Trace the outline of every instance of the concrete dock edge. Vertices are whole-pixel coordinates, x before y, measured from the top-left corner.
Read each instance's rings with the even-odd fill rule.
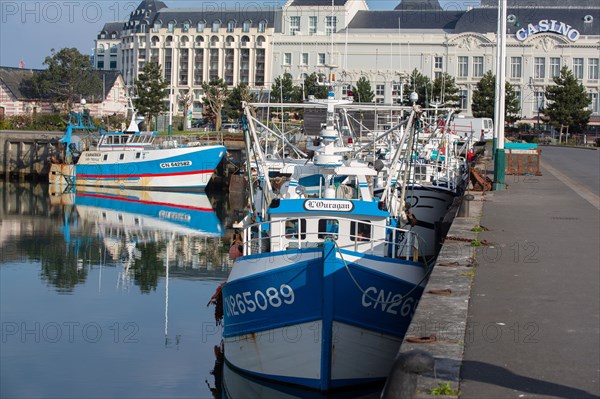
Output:
[[[424,373],[419,376],[417,384],[417,398],[458,398],[461,366],[467,329],[467,315],[472,282],[476,265],[476,251],[480,243],[477,239],[479,233],[475,227],[479,225],[482,214],[483,200],[492,193],[468,192],[475,198],[470,202],[468,215],[455,218],[441,250],[431,276],[401,348],[401,352],[420,350],[428,352],[435,358],[435,366],[433,371]]]

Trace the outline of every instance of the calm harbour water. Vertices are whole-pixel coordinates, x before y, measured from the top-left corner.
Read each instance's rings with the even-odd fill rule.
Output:
[[[248,380],[223,367],[218,349],[222,333],[214,318],[214,306],[206,306],[217,288],[227,277],[232,263],[228,253],[231,222],[240,218],[243,199],[220,196],[159,194],[144,195],[139,192],[79,192],[66,195],[51,195],[46,184],[12,184],[0,182],[0,397],[5,398],[246,398],[325,397],[317,393],[283,388]],[[378,397],[377,389],[340,394],[334,397]]]

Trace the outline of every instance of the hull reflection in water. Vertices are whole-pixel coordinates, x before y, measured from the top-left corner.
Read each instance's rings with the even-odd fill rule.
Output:
[[[245,399],[249,398],[258,399],[364,399],[375,399],[380,397],[382,386],[381,384],[348,391],[344,391],[328,394],[312,390],[305,389],[254,378],[248,375],[237,372],[226,363],[222,365],[223,370],[222,399]]]
[[[210,237],[217,237],[223,235],[223,228],[206,194],[202,193],[190,193],[105,189],[83,188],[78,188],[74,194],[63,194],[55,199],[63,202],[72,200],[82,218],[89,220],[95,220],[105,225],[112,225],[126,227],[138,230],[169,232],[178,235],[198,235]]]

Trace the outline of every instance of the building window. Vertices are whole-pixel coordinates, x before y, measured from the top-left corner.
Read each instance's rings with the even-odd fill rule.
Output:
[[[265,49],[256,49],[256,59],[255,82],[255,86],[264,86],[265,82],[265,63],[266,65]]]
[[[467,110],[468,108],[468,90],[467,90],[464,89],[459,91],[460,103],[460,108],[464,110]]]
[[[104,69],[104,61],[98,61],[97,65],[97,69]]]
[[[522,107],[522,92],[518,90],[515,90],[515,95],[518,101],[518,107],[519,113],[521,113]]]
[[[589,93],[589,98],[591,102],[589,106],[589,110],[591,110],[593,114],[597,114],[596,115],[600,113],[600,97],[598,93]]]
[[[466,56],[459,56],[458,59],[458,77],[460,78],[464,78],[468,77],[468,57]]]
[[[301,22],[301,17],[299,16],[293,16],[291,17],[290,18],[290,24],[289,31],[290,35],[295,35],[299,33],[300,32]]]
[[[376,93],[375,91],[376,96],[384,96],[385,94],[385,85],[383,84],[377,84],[376,87]]]
[[[204,49],[195,49],[194,54],[194,85],[198,85],[202,84],[203,80],[204,60]]]
[[[261,20],[258,25],[258,32],[260,33],[264,33],[266,31],[266,27],[267,23],[265,20]]]
[[[221,25],[221,21],[219,20],[217,20],[212,23],[211,33],[218,33]]]
[[[326,54],[324,53],[318,53],[318,65],[325,65],[326,61]]]
[[[436,56],[434,59],[434,68],[437,70],[443,69],[443,57],[439,56]]]
[[[546,71],[545,66],[546,65],[544,57],[535,57],[534,60],[534,78],[537,79],[545,79],[546,75]]]
[[[284,53],[284,57],[283,62],[284,65],[291,65],[292,63],[292,54],[290,53]]]
[[[233,78],[234,73],[233,69],[234,69],[234,49],[226,49],[224,56],[224,69],[225,67],[224,76],[224,80],[227,85],[233,85],[234,81],[234,76]]]
[[[522,57],[511,57],[511,73],[510,77],[512,78],[516,78],[517,79],[522,78]]]
[[[209,55],[209,81],[213,81],[219,79],[219,50],[217,49],[211,49]]]
[[[231,20],[227,22],[227,32],[229,33],[233,33],[235,29],[235,25],[236,25],[235,21]]]
[[[561,62],[560,58],[558,57],[551,57],[550,60],[550,78],[552,78],[560,76]]]
[[[117,61],[110,61],[110,69],[112,70],[116,70],[117,68]]]
[[[307,53],[302,53],[301,58],[301,65],[308,65],[309,61],[309,54]]]
[[[329,35],[336,32],[337,30],[337,17],[335,16],[327,16],[326,19],[326,34]]]
[[[309,16],[309,34],[313,34],[317,33],[317,17],[315,16]]]
[[[173,50],[171,49],[165,49],[164,58],[164,80],[170,83],[171,82],[172,66],[172,54]]]
[[[484,57],[482,56],[474,56],[473,59],[473,77],[474,77],[478,78],[483,77],[484,71]]]
[[[250,32],[251,22],[252,21],[247,20],[243,22],[242,28],[242,32],[246,33]]]
[[[189,67],[189,49],[180,49],[179,72],[179,85],[188,85]]]
[[[588,79],[591,80],[598,80],[599,76],[599,59],[597,58],[589,58],[588,61]]]
[[[582,58],[574,58],[573,61],[573,73],[575,78],[578,79],[583,79],[584,65],[584,59]]]

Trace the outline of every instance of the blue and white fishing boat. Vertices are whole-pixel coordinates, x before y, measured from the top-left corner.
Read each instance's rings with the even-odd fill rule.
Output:
[[[419,239],[413,232],[398,228],[402,210],[395,182],[388,181],[386,192],[379,197],[374,197],[371,181],[378,172],[366,163],[347,156],[351,151],[340,138],[335,108],[347,102],[334,99],[332,92],[329,99],[314,101],[308,104],[285,104],[294,107],[327,107],[327,120],[320,133],[320,143],[309,149],[315,152],[310,160],[292,163],[290,176],[276,192],[268,178],[269,168],[257,137],[252,108],[270,104],[244,104],[247,153],[254,162],[247,167],[257,171],[259,182],[251,188],[252,210],[236,227],[242,230],[244,255],[237,258],[227,281],[222,288],[225,362],[235,370],[256,377],[324,391],[382,381],[386,378],[414,313],[430,273],[428,265],[419,261]],[[317,188],[309,193],[299,182],[305,177],[319,175]],[[404,128],[408,135],[411,130],[412,115]]]
[[[77,186],[112,187],[153,190],[201,190],[206,187],[213,173],[226,152],[226,147],[219,145],[195,146],[180,145],[174,140],[169,140],[157,145],[157,132],[140,132],[134,116],[128,129],[123,132],[105,132],[100,129],[95,148],[85,149],[81,138],[73,133],[80,131],[91,131],[97,129],[92,123],[88,113],[76,113],[72,112],[63,138],[59,141],[64,145],[63,159],[52,162],[48,181],[52,184],[65,187],[72,185]]]

